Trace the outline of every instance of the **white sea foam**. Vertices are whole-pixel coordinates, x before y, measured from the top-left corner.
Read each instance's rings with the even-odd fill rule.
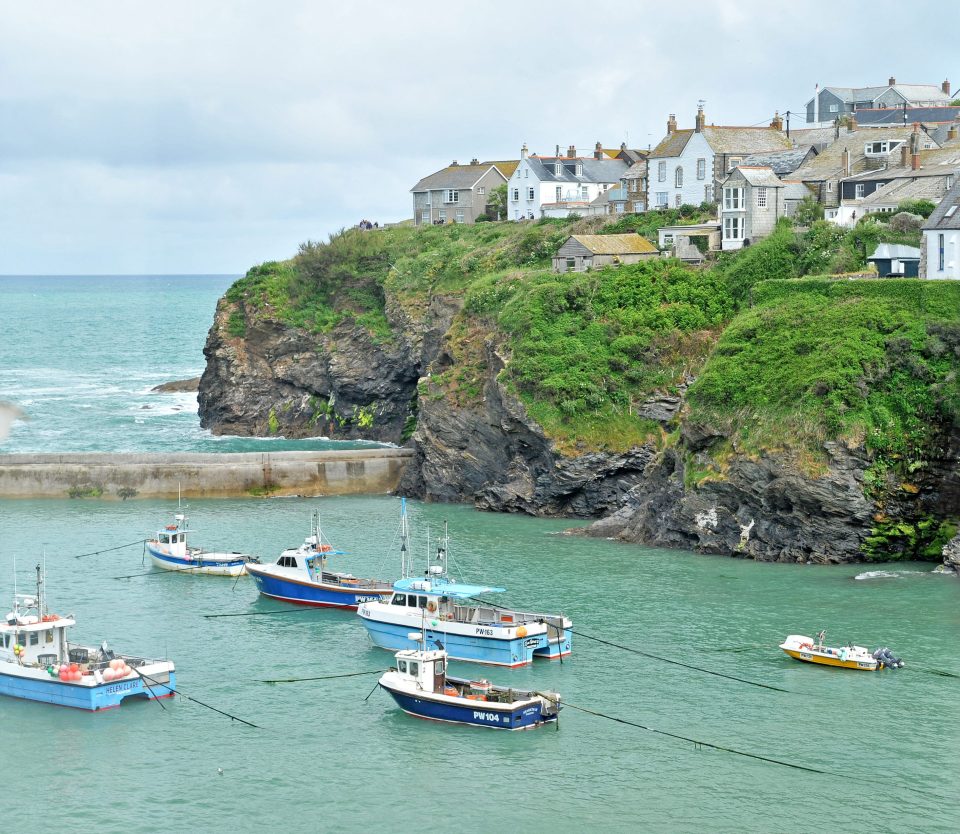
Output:
[[[924,575],[923,572],[911,570],[875,570],[861,573],[855,576],[855,580],[884,579],[893,579],[908,576],[919,576]]]

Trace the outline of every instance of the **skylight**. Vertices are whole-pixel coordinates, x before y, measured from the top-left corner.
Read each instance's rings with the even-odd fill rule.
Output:
[[[957,205],[952,205],[954,206],[949,207],[945,214],[945,218],[952,217],[957,210]]]

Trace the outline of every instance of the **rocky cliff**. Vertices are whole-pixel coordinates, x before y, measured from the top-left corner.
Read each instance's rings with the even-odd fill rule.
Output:
[[[379,274],[382,308],[349,308],[357,288],[323,298],[313,326],[294,317],[263,272],[241,281],[220,303],[205,349],[207,364],[199,391],[202,424],[219,433],[363,439],[412,444],[415,455],[400,484],[401,493],[436,501],[471,501],[481,509],[594,519],[585,534],[762,560],[840,562],[863,558],[938,558],[960,512],[960,432],[950,410],[955,407],[960,328],[942,326],[943,314],[928,315],[934,297],[920,300],[925,318],[909,318],[917,302],[870,301],[879,281],[843,300],[830,299],[834,285],[791,288],[786,301],[768,300],[724,328],[703,329],[731,314],[717,299],[723,288],[670,266],[630,274],[622,267],[613,290],[600,278],[514,272],[452,287],[450,275],[467,275],[478,258],[497,266],[505,245],[496,238],[497,249],[478,253],[468,245],[442,258],[419,241],[416,256],[364,251],[366,269]],[[542,238],[506,238],[511,258],[532,257]],[[817,330],[831,309],[845,306],[837,321],[858,323],[849,334],[832,325]],[[426,290],[410,276],[431,276]],[[790,338],[800,341],[775,358]],[[600,324],[595,343],[585,335]],[[786,370],[795,357],[808,362]],[[768,353],[750,354],[759,343]]]

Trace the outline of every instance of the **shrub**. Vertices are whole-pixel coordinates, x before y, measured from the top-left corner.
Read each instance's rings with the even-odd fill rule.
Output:
[[[909,200],[899,203],[897,209],[898,212],[906,212],[918,215],[925,219],[929,217],[936,208],[936,204],[931,201],[923,199],[917,200]]]

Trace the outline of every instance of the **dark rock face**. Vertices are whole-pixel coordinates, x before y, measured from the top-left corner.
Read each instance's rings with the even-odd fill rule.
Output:
[[[199,377],[189,379],[166,382],[156,386],[151,389],[151,393],[186,393],[198,391],[200,379]]]

